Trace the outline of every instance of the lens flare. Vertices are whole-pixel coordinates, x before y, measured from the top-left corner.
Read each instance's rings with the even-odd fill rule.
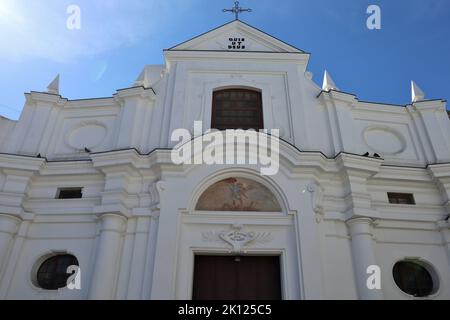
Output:
[[[22,18],[19,14],[17,9],[14,5],[14,1],[10,0],[0,0],[0,23],[12,23],[19,24],[24,22]]]

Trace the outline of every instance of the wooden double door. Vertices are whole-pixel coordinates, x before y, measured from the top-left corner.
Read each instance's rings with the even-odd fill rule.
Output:
[[[281,288],[280,260],[278,256],[244,256],[240,257],[224,256],[204,256],[200,255],[195,257],[193,296],[193,300],[278,300],[282,299]]]

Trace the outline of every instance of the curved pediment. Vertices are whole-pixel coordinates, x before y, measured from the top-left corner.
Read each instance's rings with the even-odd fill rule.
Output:
[[[236,20],[201,35],[171,48],[168,51],[214,51],[269,52],[294,53],[304,53],[303,51],[261,31],[239,20]]]

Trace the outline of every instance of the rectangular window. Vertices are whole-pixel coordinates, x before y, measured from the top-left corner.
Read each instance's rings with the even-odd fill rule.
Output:
[[[58,188],[57,199],[78,199],[82,198],[82,188],[60,188],[59,190]]]
[[[417,204],[415,202],[414,196],[413,194],[405,193],[388,193],[388,195],[389,203],[394,204],[400,204],[413,205]]]
[[[227,89],[223,90],[213,92],[212,115],[211,128],[220,130],[235,129],[241,129],[246,130],[253,129],[257,131],[264,128],[262,101],[262,94],[258,91],[243,89]]]

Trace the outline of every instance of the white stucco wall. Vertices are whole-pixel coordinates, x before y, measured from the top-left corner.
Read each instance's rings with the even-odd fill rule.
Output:
[[[117,91],[113,97],[70,101],[58,95],[33,92],[26,94],[26,103],[19,121],[0,120],[0,299],[191,299],[193,259],[195,253],[224,254],[231,250],[225,242],[204,240],[203,234],[228,230],[234,225],[242,225],[245,231],[271,234],[272,240],[246,247],[246,254],[275,254],[281,256],[283,299],[412,299],[397,288],[392,277],[392,265],[404,258],[422,259],[435,269],[439,289],[432,299],[450,299],[450,227],[445,218],[449,215],[450,165],[450,123],[442,100],[417,102],[404,107],[361,102],[353,95],[336,91],[323,92],[305,73],[309,55],[238,21],[164,52],[165,66],[146,66],[134,87]],[[205,131],[210,128],[213,90],[230,87],[251,87],[262,92],[265,129],[281,128],[280,172],[272,177],[261,177],[256,166],[175,166],[170,160],[171,132],[179,128],[192,129],[194,121],[203,121]],[[219,179],[231,176],[242,176],[260,181],[275,194],[284,210],[278,213],[197,212],[193,209],[201,191]],[[32,280],[40,261],[53,252],[67,252],[77,256],[82,272],[82,290],[45,291],[36,287]],[[361,280],[369,264],[381,266],[382,291],[370,292]],[[248,47],[260,52],[228,52],[221,49],[232,34],[247,38]],[[414,206],[388,204],[387,192],[413,193],[416,201]],[[83,186],[83,199],[55,200],[58,188]],[[360,156],[367,152],[380,153],[381,159]]]

